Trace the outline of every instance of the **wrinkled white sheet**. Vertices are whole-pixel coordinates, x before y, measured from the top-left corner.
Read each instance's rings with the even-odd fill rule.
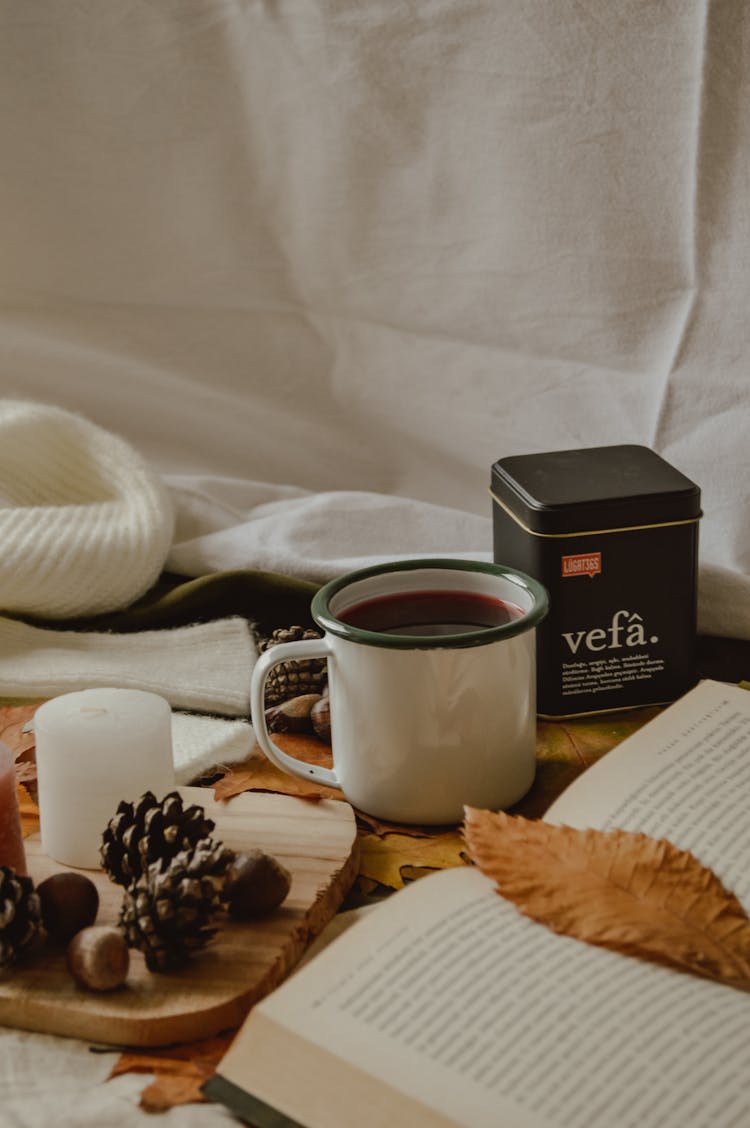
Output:
[[[167,559],[167,568],[182,574],[195,576],[210,572],[251,566],[323,582],[336,574],[382,560],[425,554],[491,558],[492,533],[488,518],[456,509],[404,498],[360,491],[303,492],[291,498],[288,488],[273,499],[273,487],[253,482],[237,483],[219,479],[198,481],[171,478],[178,516],[175,542]],[[221,502],[230,493],[235,501],[231,508]]]
[[[118,1052],[99,1052],[103,1047],[90,1047],[76,1040],[11,1030],[0,1032],[0,1124],[5,1128],[128,1128],[135,1125],[153,1128],[230,1128],[239,1122],[219,1105],[197,1104],[175,1108],[157,1115],[145,1113],[139,1107],[139,1096],[151,1077],[141,1074],[125,1074],[110,1081],[108,1077],[119,1056]]]
[[[176,538],[166,565],[178,573],[194,576],[227,569],[256,567],[322,582],[340,573],[380,561],[419,556],[445,556],[492,560],[491,517],[417,500],[360,491],[308,492],[254,482],[180,476],[168,478],[174,494],[177,514]],[[698,622],[701,633],[750,639],[750,576],[740,569],[712,564],[704,547],[699,579]],[[744,491],[747,483],[738,481],[738,494]],[[744,516],[746,503],[737,510]]]
[[[174,559],[194,573],[231,561],[324,575],[343,561],[399,552],[490,552],[488,469],[501,455],[618,442],[650,444],[704,489],[702,629],[750,636],[748,322],[749,19],[746,6],[700,0],[602,5],[595,0],[446,0],[235,3],[230,0],[64,5],[42,0],[0,9],[0,133],[5,161],[0,186],[0,392],[61,403],[128,437],[161,470],[223,501],[246,481],[294,490],[367,492],[412,500],[410,519],[393,525],[388,503],[374,497],[343,547],[321,519],[320,504],[255,512],[257,488],[209,516],[210,540],[178,546]],[[460,511],[446,517],[419,502]],[[485,517],[471,526],[460,512]]]
[[[707,632],[750,637],[750,481],[748,373],[750,265],[750,7],[718,0],[625,0],[615,5],[592,0],[274,0],[164,0],[160,4],[40,1],[0,5],[0,393],[43,400],[74,409],[132,441],[166,477],[177,496],[180,522],[171,561],[190,575],[229,566],[266,567],[319,578],[376,556],[491,552],[488,487],[491,462],[508,454],[622,442],[650,444],[703,488],[700,627]]]

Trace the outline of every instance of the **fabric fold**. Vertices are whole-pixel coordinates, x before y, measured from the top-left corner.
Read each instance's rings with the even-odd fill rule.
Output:
[[[176,786],[188,785],[214,770],[226,769],[247,759],[251,754],[254,743],[254,733],[250,724],[243,720],[228,720],[177,712],[173,712],[172,719],[173,756]]]
[[[139,453],[123,439],[77,415],[52,405],[10,400],[0,400],[0,536],[4,548],[0,560],[0,607],[8,613],[35,615],[55,620],[125,608],[152,586],[161,572],[172,538],[174,516],[167,488]]]
[[[118,634],[49,630],[6,618],[0,618],[0,697],[45,698],[98,685],[140,689],[160,694],[175,708],[238,717],[249,712],[249,684],[257,652],[250,627],[243,618],[231,618],[169,630],[145,631],[133,634]]]

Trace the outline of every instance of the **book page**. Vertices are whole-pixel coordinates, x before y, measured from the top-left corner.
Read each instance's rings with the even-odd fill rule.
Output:
[[[667,838],[678,847],[689,850],[704,864],[710,866],[746,907],[750,905],[750,690],[713,681],[704,681],[591,767],[562,794],[545,815],[545,821],[574,826],[639,831],[658,838]]]
[[[391,897],[257,1006],[220,1067],[220,1074],[311,1128],[380,1128],[388,1122],[358,1076],[378,1077],[384,1086],[435,1110],[435,1123],[485,1128],[502,1125],[567,1128],[639,1126],[643,1128],[729,1128],[750,1123],[750,1042],[747,1038],[747,996],[738,991],[559,936],[524,917],[494,891],[493,883],[473,868],[455,868],[422,879]],[[305,1043],[314,1062],[325,1052],[351,1065],[347,1082],[338,1073],[327,1100],[321,1101],[320,1086],[305,1078]],[[272,1023],[277,1036],[264,1036]]]

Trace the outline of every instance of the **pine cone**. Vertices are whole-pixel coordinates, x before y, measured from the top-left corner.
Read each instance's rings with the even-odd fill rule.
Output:
[[[14,961],[26,945],[34,938],[41,926],[41,911],[39,895],[35,892],[31,877],[16,874],[13,868],[6,866],[0,866],[0,966],[6,966]]]
[[[269,707],[302,695],[312,693],[321,693],[327,679],[327,665],[325,657],[281,662],[272,669],[266,681],[265,706]],[[320,638],[321,634],[315,630],[296,625],[286,628],[279,628],[273,631],[270,637],[260,641],[259,652],[264,652],[278,643]]]
[[[167,863],[156,862],[126,891],[118,922],[128,945],[143,952],[147,967],[152,971],[163,971],[179,967],[187,961],[192,952],[202,947],[213,937],[218,929],[211,922],[223,906],[225,886],[233,871],[235,852],[206,838],[190,850],[181,851]]]
[[[184,809],[182,799],[178,792],[170,792],[162,801],[157,801],[153,793],[148,791],[134,804],[122,800],[104,832],[100,853],[103,867],[112,881],[126,887],[138,880],[151,864],[158,861],[167,862],[182,851],[190,849],[202,839],[209,837],[215,826],[214,822],[206,817],[202,807],[194,805]]]

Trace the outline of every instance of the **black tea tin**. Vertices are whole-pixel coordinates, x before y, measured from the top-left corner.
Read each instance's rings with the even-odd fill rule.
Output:
[[[539,580],[549,591],[551,610],[537,630],[537,709],[542,716],[560,717],[603,712],[671,701],[695,685],[699,487],[646,446],[623,445],[506,457],[492,466],[494,561],[520,569]]]

